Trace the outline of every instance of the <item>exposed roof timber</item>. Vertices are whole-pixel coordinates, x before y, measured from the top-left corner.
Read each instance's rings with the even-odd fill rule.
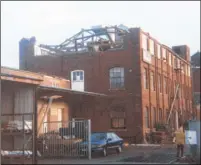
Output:
[[[62,53],[64,52],[60,50],[55,48],[53,48],[57,46],[52,46],[40,44],[39,47],[45,48],[46,49],[50,49],[48,50],[53,51],[57,53]],[[52,53],[51,52],[51,54],[52,54]]]
[[[74,48],[75,51],[77,51],[77,48],[86,48],[85,42],[90,39],[94,40],[95,37],[95,40],[101,39],[105,39],[102,37],[100,36],[104,36],[108,38],[105,38],[109,40],[111,45],[114,46],[116,45],[109,34],[113,33],[122,32],[127,33],[127,31],[117,27],[118,26],[112,26],[110,27],[104,27],[92,29],[83,29],[78,33],[68,39],[67,39],[59,45],[41,45],[39,46],[56,52],[61,53],[65,52]],[[108,29],[114,29],[114,32],[109,32]],[[78,42],[78,40],[83,40],[80,42]],[[71,47],[67,47],[70,46],[72,44],[73,46]],[[84,35],[87,33],[88,33],[88,35]],[[95,32],[96,31],[98,32]]]

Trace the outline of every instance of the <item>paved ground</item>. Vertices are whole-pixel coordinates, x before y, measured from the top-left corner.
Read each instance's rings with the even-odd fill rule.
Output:
[[[45,163],[52,164],[79,164],[83,164],[81,163],[88,164],[100,164],[98,163],[105,164],[111,164],[116,163],[114,164],[141,163],[171,163],[175,162],[176,158],[176,150],[175,146],[171,145],[164,145],[166,146],[154,147],[139,147],[133,146],[125,147],[123,151],[118,156],[116,153],[112,153],[106,157],[97,156],[93,156],[91,160],[85,159],[87,158],[67,159],[56,159],[42,160],[37,163],[41,164],[47,164]]]

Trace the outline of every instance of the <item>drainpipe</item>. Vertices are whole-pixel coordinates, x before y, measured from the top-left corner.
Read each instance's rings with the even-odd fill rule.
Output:
[[[35,91],[34,94],[35,98],[34,96],[34,107],[33,111],[34,109],[33,124],[33,164],[37,164],[37,121],[38,123],[37,118],[37,97],[38,99],[37,90],[38,92],[37,88],[33,91]]]
[[[193,115],[193,119],[197,119],[197,107],[195,106],[194,93],[194,82],[193,77],[194,79],[193,73],[193,69],[191,66],[191,76],[190,74],[191,78],[191,83],[192,95],[192,99],[191,97],[192,101]]]
[[[1,105],[0,107],[0,129],[1,127]],[[1,130],[0,132],[0,151],[1,149]],[[0,92],[1,90],[1,79],[0,81]],[[0,96],[0,106],[1,104],[1,94]],[[0,165],[1,165],[1,155],[0,157]]]

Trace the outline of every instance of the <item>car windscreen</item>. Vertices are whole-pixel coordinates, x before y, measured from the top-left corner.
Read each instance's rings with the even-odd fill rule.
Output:
[[[91,136],[91,141],[98,141],[106,139],[106,133],[92,133]]]

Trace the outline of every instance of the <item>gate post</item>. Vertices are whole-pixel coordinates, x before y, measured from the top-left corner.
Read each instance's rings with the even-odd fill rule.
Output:
[[[87,121],[88,125],[88,159],[91,160],[91,120],[89,120]]]

